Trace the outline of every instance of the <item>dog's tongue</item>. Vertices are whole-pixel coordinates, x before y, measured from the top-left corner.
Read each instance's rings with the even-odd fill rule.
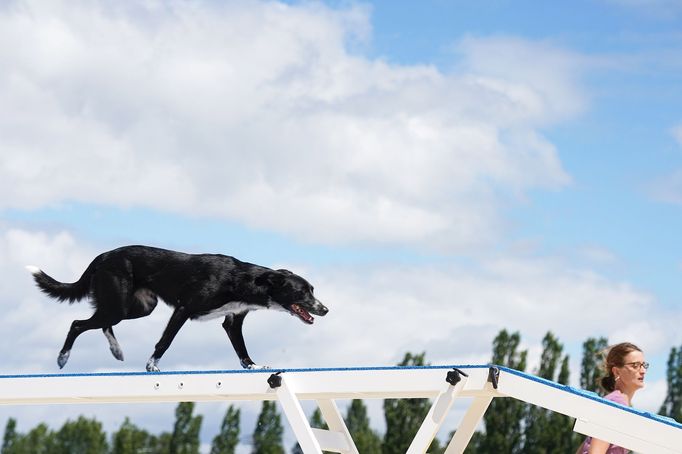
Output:
[[[290,307],[292,314],[297,316],[305,323],[309,324],[313,324],[314,320],[310,313],[297,304],[292,304]]]

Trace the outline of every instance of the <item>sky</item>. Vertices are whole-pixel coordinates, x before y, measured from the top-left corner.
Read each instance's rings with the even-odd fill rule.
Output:
[[[23,266],[35,264],[60,281],[75,281],[96,254],[127,244],[143,244],[194,253],[219,253],[273,268],[287,268],[307,278],[331,312],[308,327],[281,313],[257,312],[246,317],[245,336],[253,360],[276,368],[394,365],[408,352],[425,352],[431,364],[482,364],[490,361],[492,340],[501,329],[520,332],[533,373],[546,331],[556,334],[571,359],[573,385],[578,383],[581,345],[590,336],[637,343],[651,362],[646,388],[635,396],[634,406],[657,412],[665,394],[666,359],[671,348],[682,344],[682,301],[678,290],[682,277],[682,5],[679,0],[578,0],[570,3],[494,0],[486,2],[442,1],[145,1],[135,2],[6,0],[0,3],[0,304],[3,310],[0,374],[59,372],[55,359],[72,320],[90,317],[89,304],[61,305],[39,294]],[[151,316],[116,326],[126,362],[115,361],[101,332],[88,332],[78,339],[64,372],[142,371],[171,312],[161,304]],[[110,432],[127,416],[151,431],[171,430],[172,404],[122,406],[2,407],[0,424],[13,415],[24,432],[44,420],[54,428],[81,413],[98,418]],[[218,321],[186,324],[159,364],[162,370],[232,369],[240,366]],[[211,442],[226,406],[200,404],[205,419],[202,441]],[[243,432],[250,432],[259,405],[244,404]],[[380,403],[369,402],[372,421],[382,431]]]

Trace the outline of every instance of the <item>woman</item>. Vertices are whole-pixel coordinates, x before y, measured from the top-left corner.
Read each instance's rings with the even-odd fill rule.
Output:
[[[601,380],[601,385],[608,393],[604,398],[623,405],[631,406],[631,402],[635,392],[644,387],[644,378],[649,365],[645,360],[643,352],[635,344],[624,342],[610,347],[606,356],[604,365],[606,374]],[[630,452],[624,448],[610,444],[605,441],[588,437],[577,451],[581,454],[624,454]]]

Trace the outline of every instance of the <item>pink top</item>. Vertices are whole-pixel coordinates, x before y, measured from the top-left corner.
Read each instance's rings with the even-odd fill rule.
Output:
[[[620,390],[616,390],[603,397],[606,399],[617,403],[626,406],[628,406],[627,398]],[[606,452],[608,454],[626,454],[630,452],[630,451],[624,448],[614,445],[610,444]],[[593,437],[587,437],[581,446],[581,449],[577,452],[580,454],[588,454],[592,438]]]

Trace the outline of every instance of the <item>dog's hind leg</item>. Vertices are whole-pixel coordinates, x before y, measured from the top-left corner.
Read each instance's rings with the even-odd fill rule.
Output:
[[[117,360],[122,361],[124,360],[123,352],[114,334],[112,326],[102,328],[103,332],[107,339],[110,345],[110,349],[113,355]]]
[[[159,372],[158,362],[170,345],[179,330],[188,319],[187,311],[184,306],[179,306],[173,313],[160,339],[156,345],[153,355],[150,358],[146,366],[146,370],[150,372]]]
[[[112,327],[122,320],[126,295],[130,290],[127,278],[106,270],[100,270],[93,276],[94,290],[92,297],[95,310],[94,314],[87,320],[75,320],[72,324],[62,349],[58,357],[58,365],[62,369],[68,360],[70,352],[77,337],[84,332],[93,329],[102,329],[110,344],[112,352],[117,359],[122,359],[122,352],[113,334]]]
[[[226,332],[238,357],[243,368],[248,369],[259,368],[251,359],[246,348],[242,332],[243,322],[247,312],[237,314],[230,314],[226,316],[222,325]],[[265,366],[261,368],[268,368]]]
[[[100,313],[96,311],[90,319],[73,321],[62,349],[59,354],[57,361],[60,369],[64,367],[70,355],[70,352],[77,337],[84,332],[88,330],[103,328],[111,322],[105,320]]]
[[[127,303],[121,310],[124,319],[133,319],[143,317],[149,315],[157,305],[158,299],[154,293],[147,289],[142,288],[136,291],[128,298]],[[109,343],[111,352],[116,359],[123,361],[124,359],[123,351],[114,335],[112,326],[103,327],[103,332]]]

